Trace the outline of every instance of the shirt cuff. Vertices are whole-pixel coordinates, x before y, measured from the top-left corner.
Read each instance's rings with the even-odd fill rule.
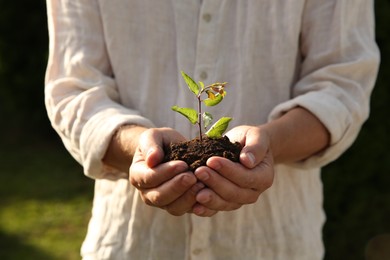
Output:
[[[133,113],[134,111],[121,107],[109,107],[104,109],[103,109],[90,118],[84,127],[80,137],[80,155],[85,175],[94,179],[109,179],[114,180],[122,178],[128,178],[128,173],[121,172],[104,164],[102,161],[113,135],[120,126],[127,124],[134,124],[150,128],[155,126],[150,120]]]
[[[288,111],[296,107],[302,107],[306,109],[316,116],[324,125],[330,133],[330,144],[326,149],[299,162],[289,163],[290,166],[301,168],[318,168],[324,166],[338,158],[343,152],[349,148],[356,138],[361,127],[362,122],[354,119],[352,114],[343,103],[335,97],[323,92],[319,92],[313,91],[297,97],[293,99],[280,104],[273,109],[270,114],[268,120],[270,121],[278,118]]]

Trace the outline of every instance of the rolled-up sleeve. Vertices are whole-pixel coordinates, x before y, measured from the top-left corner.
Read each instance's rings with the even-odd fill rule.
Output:
[[[138,111],[121,106],[118,90],[112,74],[109,60],[104,42],[104,35],[102,25],[99,16],[99,8],[95,1],[69,0],[61,1],[47,0],[48,24],[50,41],[49,50],[49,57],[45,80],[45,103],[50,121],[62,140],[66,148],[71,154],[83,167],[86,175],[93,178],[103,178],[107,176],[102,160],[113,134],[120,125],[127,124],[134,124],[152,127],[153,123],[140,115]]]
[[[345,1],[307,1],[305,12],[302,23],[301,38],[301,64],[300,77],[292,89],[292,99],[275,107],[269,117],[270,121],[277,118],[287,111],[298,106],[307,109],[317,117],[329,131],[331,138],[330,146],[324,151],[296,164],[299,167],[320,167],[338,158],[345,150],[349,148],[356,138],[363,124],[369,115],[369,107],[370,97],[377,75],[379,63],[379,52],[375,42],[373,1],[364,0],[349,0]]]

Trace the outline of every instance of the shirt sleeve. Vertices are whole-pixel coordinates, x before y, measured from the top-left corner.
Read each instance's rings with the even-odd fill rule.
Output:
[[[355,140],[363,124],[369,115],[369,106],[370,96],[376,79],[379,63],[379,52],[375,42],[373,1],[365,0],[334,1],[324,0],[307,1],[302,22],[301,37],[301,58],[300,77],[292,89],[292,99],[275,107],[269,116],[270,120],[276,119],[292,108],[299,106],[305,108],[319,118],[328,130],[331,136],[330,146],[324,151],[296,164],[297,167],[321,167],[338,158]]]
[[[136,110],[122,106],[120,102],[120,96],[111,69],[109,60],[104,41],[104,33],[99,14],[98,4],[94,1],[70,0],[59,1],[47,0],[48,25],[50,42],[49,47],[49,57],[45,80],[45,103],[50,121],[53,127],[59,135],[68,151],[83,167],[86,175],[92,178],[125,177],[127,173],[114,175],[107,172],[107,167],[101,163],[112,136],[118,127],[124,124],[136,124],[152,128],[153,123],[139,114]]]

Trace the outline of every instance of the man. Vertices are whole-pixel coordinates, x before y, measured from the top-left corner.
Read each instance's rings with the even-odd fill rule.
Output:
[[[78,0],[58,1],[48,0],[50,51],[45,88],[46,104],[50,120],[72,156],[82,164],[86,175],[96,180],[93,210],[87,237],[81,250],[85,259],[317,259],[323,258],[321,229],[325,219],[322,207],[322,189],[319,168],[334,160],[348,148],[355,139],[369,112],[369,98],[377,73],[379,57],[374,38],[373,2],[368,0],[350,1],[309,0],[289,1],[225,1],[221,0],[145,1],[88,1]],[[196,137],[196,129],[169,109],[172,105],[193,106],[193,99],[180,75],[180,70],[205,83],[229,81],[228,94],[223,103],[212,111],[215,117],[226,115],[233,116],[232,127],[227,136],[243,145],[239,164],[218,157],[210,158],[205,166],[191,173],[183,161],[162,162],[164,144]]]

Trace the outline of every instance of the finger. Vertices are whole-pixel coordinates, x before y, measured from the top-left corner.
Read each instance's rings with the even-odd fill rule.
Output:
[[[190,172],[186,172],[177,175],[170,180],[166,182],[155,188],[147,189],[140,189],[141,196],[146,204],[157,207],[164,208],[179,198],[197,182],[197,180],[194,175]]]
[[[253,168],[261,162],[264,158],[269,148],[269,140],[268,136],[260,131],[260,128],[256,127],[252,127],[247,130],[245,137],[244,143],[240,155],[240,162],[248,168]]]
[[[145,161],[148,166],[152,168],[153,167],[154,167],[162,162],[164,158],[164,152],[161,146],[151,146],[146,153],[145,157]]]
[[[166,210],[171,214],[176,216],[180,216],[186,213],[192,212],[192,207],[195,205],[196,201],[195,197],[198,192],[206,186],[202,182],[197,182],[179,198],[166,206],[163,208]]]
[[[273,182],[273,170],[271,161],[272,157],[269,155],[267,155],[262,162],[252,169],[249,169],[239,163],[235,163],[225,158],[219,157],[211,157],[207,162],[207,166],[217,172],[222,176],[238,186],[245,189],[251,189],[254,191],[258,191],[262,192],[271,186]],[[205,182],[206,186],[209,184]]]
[[[202,204],[206,205],[207,207],[218,210],[230,210],[238,208],[236,204],[247,204],[252,203],[256,201],[259,195],[259,193],[253,189],[248,188],[240,186],[228,179],[221,175],[217,172],[208,167],[199,167],[195,172],[195,176],[212,190],[216,195],[209,192],[206,193],[202,191],[197,196],[197,201]],[[207,194],[210,197],[206,197]]]
[[[144,161],[140,161],[132,164],[130,168],[130,172],[129,176],[131,184],[138,189],[144,189],[153,188],[159,186],[163,183],[171,179],[175,176],[187,170],[189,166],[185,162],[181,161],[172,161],[158,165],[157,167],[153,168],[148,167]]]
[[[149,129],[142,133],[139,143],[139,148],[140,152],[144,155],[146,163],[149,167],[153,167],[162,162],[164,156],[164,152],[163,147],[168,146],[172,142],[178,142],[183,141],[186,139],[176,131],[170,128],[159,128],[155,129],[151,128],[153,129]]]
[[[244,203],[238,203],[234,201],[226,200],[222,198],[215,192],[211,189],[207,188],[205,188],[198,193],[196,197],[197,202],[207,208],[211,210],[222,211],[229,211],[237,209],[241,207]]]
[[[214,215],[219,212],[217,210],[213,210],[206,207],[205,206],[198,203],[194,205],[192,209],[192,213],[193,213],[198,216],[203,217],[210,217]]]

